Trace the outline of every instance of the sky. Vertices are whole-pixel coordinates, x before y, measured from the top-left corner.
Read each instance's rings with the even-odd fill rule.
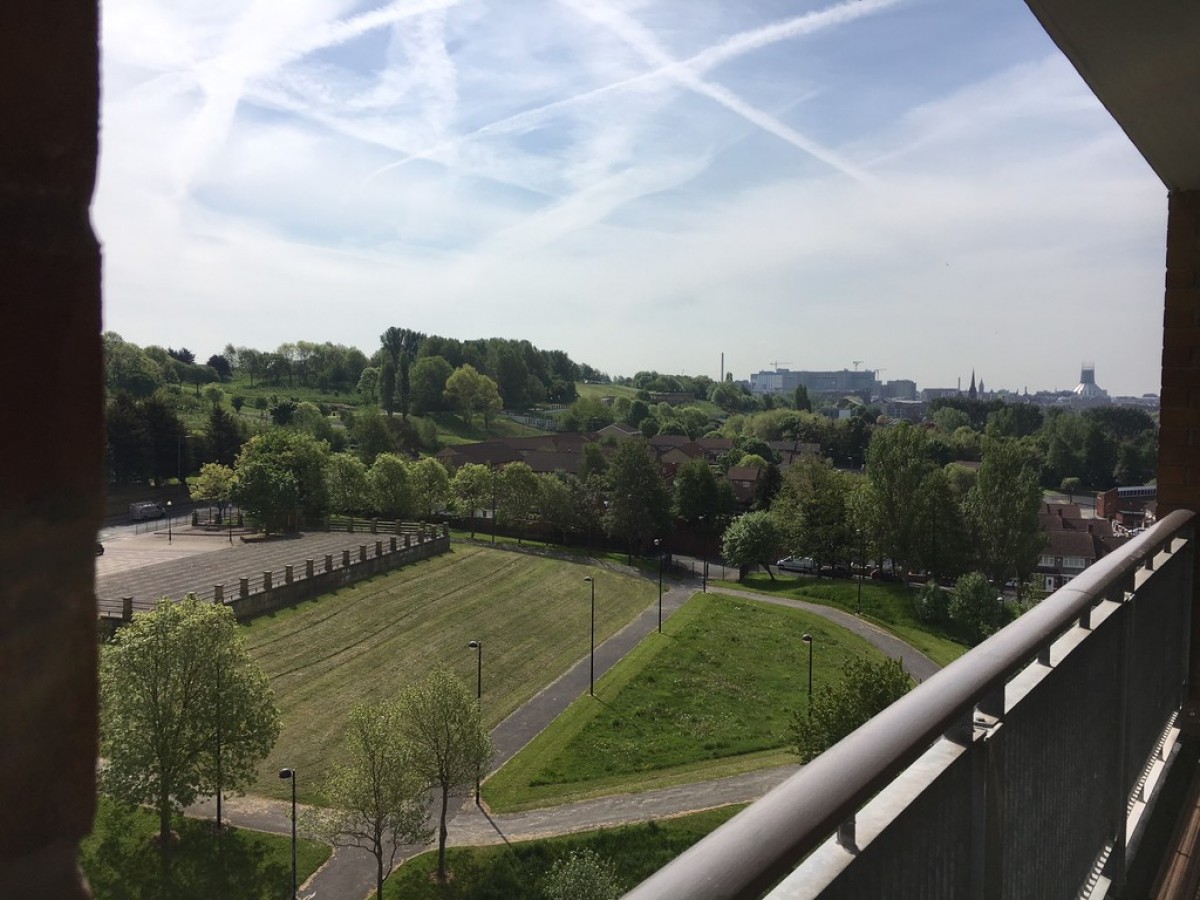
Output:
[[[1158,392],[1167,191],[1020,0],[559,0],[106,0],[102,4],[103,85],[100,171],[92,218],[104,248],[105,327],[140,345],[187,346],[202,359],[230,344],[267,350],[297,340],[342,343],[372,353],[389,325],[457,338],[517,337],[619,376],[646,369],[719,378],[721,363],[740,380],[759,370],[865,368],[924,387],[967,386],[972,371],[991,389],[1071,389],[1085,360],[1110,394]]]

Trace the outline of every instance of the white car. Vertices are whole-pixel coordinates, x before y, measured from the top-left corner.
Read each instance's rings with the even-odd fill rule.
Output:
[[[776,567],[782,571],[807,574],[815,574],[817,570],[816,562],[811,558],[790,556],[780,560],[776,563]]]

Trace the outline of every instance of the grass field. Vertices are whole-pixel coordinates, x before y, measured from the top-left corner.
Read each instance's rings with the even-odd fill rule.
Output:
[[[586,564],[474,546],[456,545],[452,552],[255,621],[244,630],[248,648],[270,679],[283,720],[283,731],[251,792],[283,798],[287,786],[274,775],[283,766],[298,769],[300,795],[306,802],[323,802],[319,786],[339,751],[349,710],[356,702],[390,699],[436,664],[446,664],[473,688],[477,660],[467,641],[483,642],[483,710],[486,723],[494,725],[589,652],[590,589],[582,577],[595,574],[597,643],[625,625],[657,598],[656,584]]]
[[[436,871],[436,853],[426,853],[404,864],[384,885],[385,900],[498,900],[502,898],[536,898],[542,896],[541,881],[555,861],[573,850],[590,849],[612,863],[618,872],[624,891],[632,888],[738,812],[742,806],[732,806],[676,818],[495,847],[451,848],[446,855],[453,878],[447,885],[434,884],[430,875]]]
[[[509,812],[603,795],[690,782],[793,761],[787,731],[793,710],[806,708],[808,646],[799,639],[806,632],[813,635],[815,685],[839,679],[844,662],[851,657],[881,658],[879,653],[862,639],[814,615],[802,611],[725,596],[697,594],[669,620],[662,637],[654,633],[597,684],[596,698],[582,697],[484,785],[484,796],[495,810]]]
[[[935,624],[921,620],[915,613],[912,602],[912,590],[901,584],[864,580],[862,587],[862,617],[881,626],[920,651],[941,666],[945,666],[969,650],[967,638],[951,625]],[[773,581],[765,574],[756,572],[739,582],[712,582],[717,586],[771,593],[838,608],[853,613],[858,609],[858,582],[850,579],[818,579],[808,576],[780,575]]]
[[[101,797],[93,832],[82,844],[80,862],[97,900],[189,900],[274,900],[291,894],[291,837],[226,828],[218,838],[210,821],[177,819],[174,826],[180,842],[171,849],[169,868],[163,869],[161,855],[151,839],[158,831],[157,813]],[[302,883],[330,857],[330,847],[300,839],[297,844],[298,881]]]

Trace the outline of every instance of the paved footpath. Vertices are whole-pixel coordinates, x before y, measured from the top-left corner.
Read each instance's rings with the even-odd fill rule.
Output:
[[[585,801],[514,814],[492,814],[475,806],[470,797],[461,798],[451,812],[450,845],[463,846],[499,843],[647,821],[756,800],[798,770],[799,766],[784,766],[716,780]],[[496,749],[491,771],[496,771],[587,690],[590,671],[586,657],[503,721],[491,732]],[[744,597],[806,610],[858,634],[891,657],[900,659],[916,680],[922,681],[938,669],[937,665],[904,642],[874,626],[840,610],[771,595],[722,587],[709,592]],[[300,895],[309,900],[360,900],[374,890],[374,858],[364,850],[340,848],[304,885]],[[227,821],[239,827],[290,835],[290,802],[255,797],[226,798],[222,811]],[[596,649],[596,673],[599,678],[658,627],[658,602]],[[669,583],[663,597],[664,621],[696,592],[701,583],[695,577]],[[187,809],[188,815],[215,818],[215,801],[208,800]],[[426,845],[400,848],[398,862],[427,850]]]

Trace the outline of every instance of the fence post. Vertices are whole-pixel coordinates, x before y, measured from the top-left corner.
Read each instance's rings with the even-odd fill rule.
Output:
[[[375,543],[375,555],[377,558],[383,556],[383,544],[382,540],[376,540]]]
[[[324,558],[325,572],[331,572],[333,568],[333,558],[332,554],[326,554]]]
[[[250,593],[249,584],[249,577],[241,577],[239,580],[239,597],[244,600],[248,598]]]
[[[450,527],[448,523],[443,523],[443,537],[449,538]]]
[[[263,576],[263,587],[264,591],[268,591],[272,589],[272,582],[273,576],[272,571],[264,571]]]
[[[407,550],[411,545],[411,535],[406,533],[404,536],[404,546]]]
[[[285,565],[284,576],[286,584],[290,584],[293,582],[294,568],[292,564]]]
[[[350,550],[345,548],[342,552],[342,564],[343,568],[351,566],[350,554]]]
[[[306,559],[305,564],[305,578],[312,578],[314,575],[314,559]]]
[[[133,612],[133,599],[130,595],[129,597],[122,597],[121,601],[122,605],[122,609],[121,616],[123,621],[127,622],[131,621]]]
[[[214,605],[223,605],[224,601],[224,584],[216,584],[214,586],[213,599]]]
[[[397,538],[393,535],[390,539],[389,545],[391,554],[397,552]]]
[[[359,562],[365,562],[367,558],[367,545],[359,545]]]

